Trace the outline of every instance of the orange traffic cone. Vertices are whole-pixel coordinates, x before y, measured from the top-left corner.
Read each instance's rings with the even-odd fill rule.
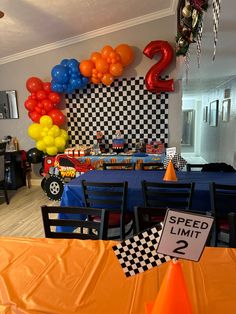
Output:
[[[175,171],[172,161],[170,160],[167,166],[165,174],[163,178],[164,181],[177,181],[177,177]]]
[[[192,308],[184,278],[181,262],[171,262],[168,269],[164,279],[162,283],[158,295],[152,307],[149,302],[146,307],[147,314],[193,314]]]

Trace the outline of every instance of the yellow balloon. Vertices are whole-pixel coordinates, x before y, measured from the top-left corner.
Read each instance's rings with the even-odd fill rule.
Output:
[[[54,142],[55,142],[53,137],[48,135],[44,137],[43,140],[45,144],[46,147],[54,146]]]
[[[59,136],[60,137],[56,137],[55,140],[55,145],[57,148],[61,147],[65,147],[66,143],[65,139],[63,137]]]
[[[66,130],[62,129],[61,130],[60,137],[63,137],[67,142],[68,138],[68,135]]]
[[[56,137],[60,136],[61,131],[59,127],[57,125],[53,125],[50,130],[51,131],[53,132],[53,136]]]
[[[40,124],[36,123],[34,123],[30,125],[28,129],[28,134],[32,139],[37,140],[41,139],[42,136],[41,135],[42,128]]]
[[[44,126],[45,127],[49,127],[49,128],[53,125],[53,121],[51,117],[47,115],[43,115],[40,119],[40,125]]]
[[[43,140],[40,140],[36,142],[36,148],[41,151],[44,151],[46,148],[46,146]]]
[[[53,156],[57,154],[58,152],[58,150],[56,146],[48,146],[50,147],[46,147],[46,153],[51,156]]]

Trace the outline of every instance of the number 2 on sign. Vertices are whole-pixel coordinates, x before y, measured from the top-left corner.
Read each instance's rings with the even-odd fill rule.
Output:
[[[145,48],[143,52],[148,58],[152,59],[154,55],[160,52],[161,54],[161,58],[156,64],[152,66],[146,75],[145,79],[145,83],[148,90],[154,93],[167,92],[175,91],[174,90],[174,83],[173,79],[167,80],[163,80],[159,79],[160,74],[168,67],[172,60],[173,56],[173,49],[171,45],[166,41],[160,40],[156,40],[158,41],[153,41],[148,44]]]
[[[182,254],[180,255],[185,255],[185,252],[181,251],[182,250],[183,250],[188,247],[188,242],[183,240],[180,240],[176,242],[176,244],[180,244],[180,246],[173,250],[173,253]]]

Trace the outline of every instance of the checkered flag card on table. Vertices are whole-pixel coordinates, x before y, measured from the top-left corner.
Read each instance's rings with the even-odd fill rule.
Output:
[[[129,277],[143,272],[156,266],[159,266],[168,261],[172,258],[169,256],[157,253],[157,248],[161,233],[161,230],[157,230],[155,226],[138,234],[133,237],[128,239],[113,247],[114,252],[117,257],[126,276]]]
[[[186,166],[187,162],[182,156],[181,158],[181,155],[176,153],[172,158],[166,157],[165,156],[164,163],[164,168],[166,169],[170,160],[172,160],[173,166],[174,164],[175,169],[179,169],[180,170],[184,168]]]

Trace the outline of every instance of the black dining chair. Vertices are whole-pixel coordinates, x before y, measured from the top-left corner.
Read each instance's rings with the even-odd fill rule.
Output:
[[[141,163],[140,166],[140,170],[148,171],[157,170],[164,170],[164,165],[163,163],[151,162],[149,163]]]
[[[230,226],[228,218],[228,213],[236,213],[236,185],[218,184],[214,182],[209,183],[210,195],[211,213],[214,218],[214,223],[212,235],[212,242],[214,246],[218,246],[219,242],[219,236],[225,234],[229,237],[230,230]]]
[[[228,214],[229,228],[229,247],[234,248],[236,248],[236,214],[235,212],[231,212]]]
[[[81,207],[70,207],[50,206],[46,206],[46,205],[41,207],[42,216],[44,229],[46,238],[66,238],[89,239],[95,239],[93,240],[102,239],[107,239],[109,212],[105,209]],[[74,232],[62,231],[58,231],[56,227],[61,227],[73,227]],[[58,214],[69,214],[67,218],[65,219],[58,218]],[[100,217],[99,221],[93,221],[89,218],[93,216]]]
[[[128,182],[89,182],[85,180],[81,180],[85,205],[85,206],[95,208],[93,207],[106,208],[109,212],[108,232],[109,230],[112,234],[111,230],[118,228],[119,232],[118,236],[116,235],[112,235],[108,233],[108,239],[115,239],[120,238],[121,240],[125,239],[125,236],[130,233],[133,227],[133,216],[126,211],[127,196]],[[126,233],[125,228],[126,225],[130,225],[130,227]],[[93,217],[93,220],[97,221],[100,217]]]
[[[157,226],[160,230],[161,228],[161,224],[164,220],[164,219],[167,209],[167,208],[144,207],[137,206],[134,209],[134,215],[135,223],[134,227],[135,233],[138,233],[143,231],[154,226]]]
[[[142,186],[142,191],[144,199],[144,206],[147,207],[170,208],[180,209],[185,210],[190,210],[192,203],[192,197],[194,189],[195,184],[194,182],[190,183],[173,183],[151,182],[144,180],[141,182]]]
[[[130,163],[126,162],[128,163],[123,162],[125,163],[119,162],[121,163],[103,163],[103,170],[133,170],[135,169],[135,165],[134,163]]]
[[[0,189],[2,189],[4,193],[5,201],[8,205],[9,203],[9,199],[7,189],[7,185],[5,177],[6,177],[5,160],[5,155],[6,143],[0,143]]]

